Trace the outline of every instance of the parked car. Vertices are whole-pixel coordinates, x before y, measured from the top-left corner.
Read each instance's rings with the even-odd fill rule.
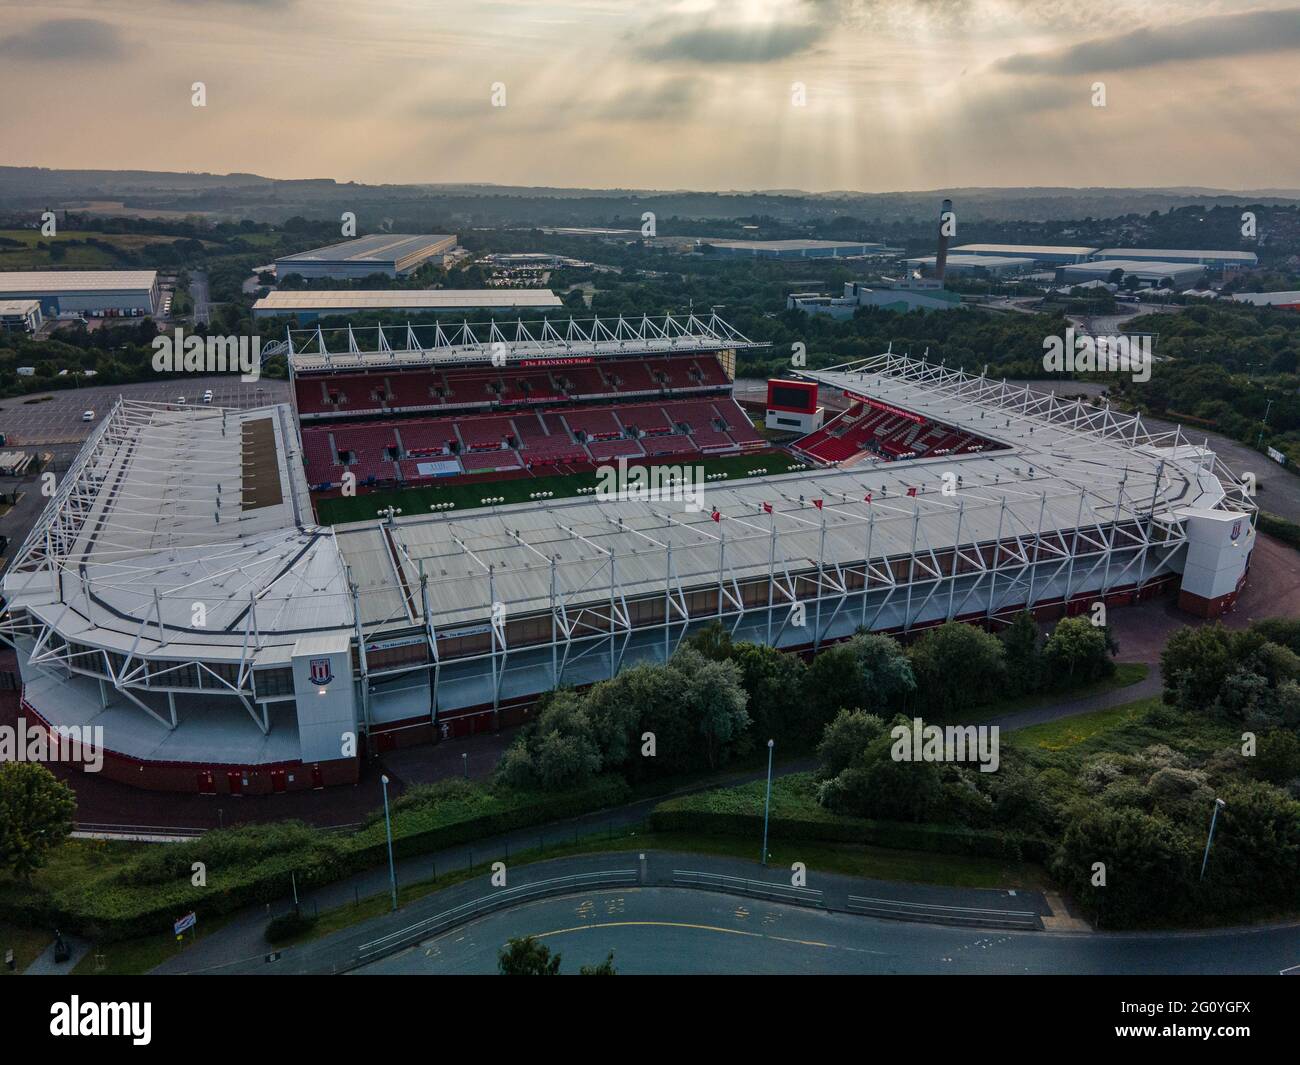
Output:
[[[84,410],[81,419],[84,422],[92,422],[95,418],[95,412],[92,410]]]
[[[202,398],[202,402],[206,404],[213,402],[213,391],[209,389],[204,391]]]

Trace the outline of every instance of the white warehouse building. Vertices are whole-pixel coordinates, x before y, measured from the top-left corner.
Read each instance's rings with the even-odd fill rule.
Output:
[[[22,271],[0,272],[0,300],[36,299],[40,302],[42,315],[54,318],[60,314],[101,312],[128,316],[153,315],[158,308],[160,290],[157,271],[70,270],[66,271]]]

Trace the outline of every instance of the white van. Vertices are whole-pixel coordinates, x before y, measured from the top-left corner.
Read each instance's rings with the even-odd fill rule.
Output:
[[[95,418],[95,412],[92,410],[84,410],[81,419],[84,422],[92,422]]]

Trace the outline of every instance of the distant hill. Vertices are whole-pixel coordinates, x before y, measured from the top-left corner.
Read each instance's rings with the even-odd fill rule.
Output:
[[[119,201],[131,208],[279,222],[296,215],[312,218],[335,217],[345,209],[403,226],[495,227],[513,225],[602,225],[637,222],[644,211],[654,211],[659,220],[764,219],[794,226],[841,217],[859,219],[874,226],[911,225],[934,216],[943,197],[953,198],[964,221],[1037,223],[1165,212],[1178,207],[1252,204],[1287,206],[1300,202],[1300,189],[1230,190],[1191,187],[1165,188],[974,187],[870,193],[847,190],[821,193],[785,190],[707,192],[679,189],[587,189],[469,183],[386,185],[343,183],[330,179],[283,180],[257,175],[0,167],[0,210],[21,212],[100,201]]]

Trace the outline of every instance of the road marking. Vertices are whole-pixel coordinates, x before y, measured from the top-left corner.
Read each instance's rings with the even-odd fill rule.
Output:
[[[592,929],[623,927],[668,927],[707,931],[768,940],[824,949],[853,949],[851,948],[837,948],[835,944],[768,935],[761,933],[702,924],[666,921],[623,921],[619,922],[606,922],[577,926],[532,934],[534,938],[543,938]]]

